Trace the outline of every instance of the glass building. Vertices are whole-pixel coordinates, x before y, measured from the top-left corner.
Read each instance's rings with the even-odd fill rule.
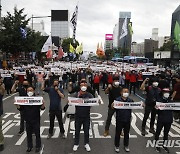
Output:
[[[174,12],[173,11],[172,18],[171,33],[171,39],[173,42],[172,50],[171,55],[172,58],[175,59],[179,60],[180,58],[180,4]]]

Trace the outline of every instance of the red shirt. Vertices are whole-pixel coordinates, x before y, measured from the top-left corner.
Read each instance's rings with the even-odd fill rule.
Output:
[[[142,74],[138,74],[138,81],[143,81],[143,77]]]
[[[137,81],[136,76],[136,74],[131,74],[130,77],[130,82],[136,82]]]
[[[94,83],[98,83],[96,84],[100,83],[100,77],[97,75],[95,75],[94,78]]]
[[[129,72],[125,72],[125,80],[130,80],[130,73]]]
[[[111,84],[113,83],[113,76],[109,74],[108,77],[108,83]]]

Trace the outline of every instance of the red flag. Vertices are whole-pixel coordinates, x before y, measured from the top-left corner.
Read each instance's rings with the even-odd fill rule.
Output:
[[[53,54],[52,50],[48,50],[47,54],[46,52],[47,59],[48,59],[52,58]]]
[[[61,59],[63,57],[64,53],[62,47],[60,47],[58,53],[58,59]]]

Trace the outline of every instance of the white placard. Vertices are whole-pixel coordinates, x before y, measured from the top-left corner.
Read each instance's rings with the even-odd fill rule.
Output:
[[[153,75],[152,72],[142,72],[142,75],[144,75],[148,76]]]
[[[6,77],[12,77],[11,74],[1,74],[1,77],[5,78]]]
[[[80,98],[68,97],[69,104],[68,102],[69,105],[80,106],[98,106],[99,105],[98,101],[99,103],[99,99],[97,98],[92,98],[84,99]]]
[[[138,102],[126,102],[114,101],[114,108],[117,109],[143,109],[143,102],[142,101]]]
[[[156,108],[158,108],[160,110],[180,110],[180,102],[170,103],[166,103],[156,102]]]
[[[14,74],[19,75],[24,75],[25,77],[26,73],[27,72],[17,72]]]
[[[14,104],[19,105],[42,105],[43,103],[43,97],[14,97]]]

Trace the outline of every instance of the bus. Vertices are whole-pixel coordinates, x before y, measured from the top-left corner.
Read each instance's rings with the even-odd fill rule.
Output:
[[[126,62],[131,64],[135,64],[142,63],[142,64],[149,63],[149,59],[144,57],[128,56],[125,56],[124,58],[124,62]]]

